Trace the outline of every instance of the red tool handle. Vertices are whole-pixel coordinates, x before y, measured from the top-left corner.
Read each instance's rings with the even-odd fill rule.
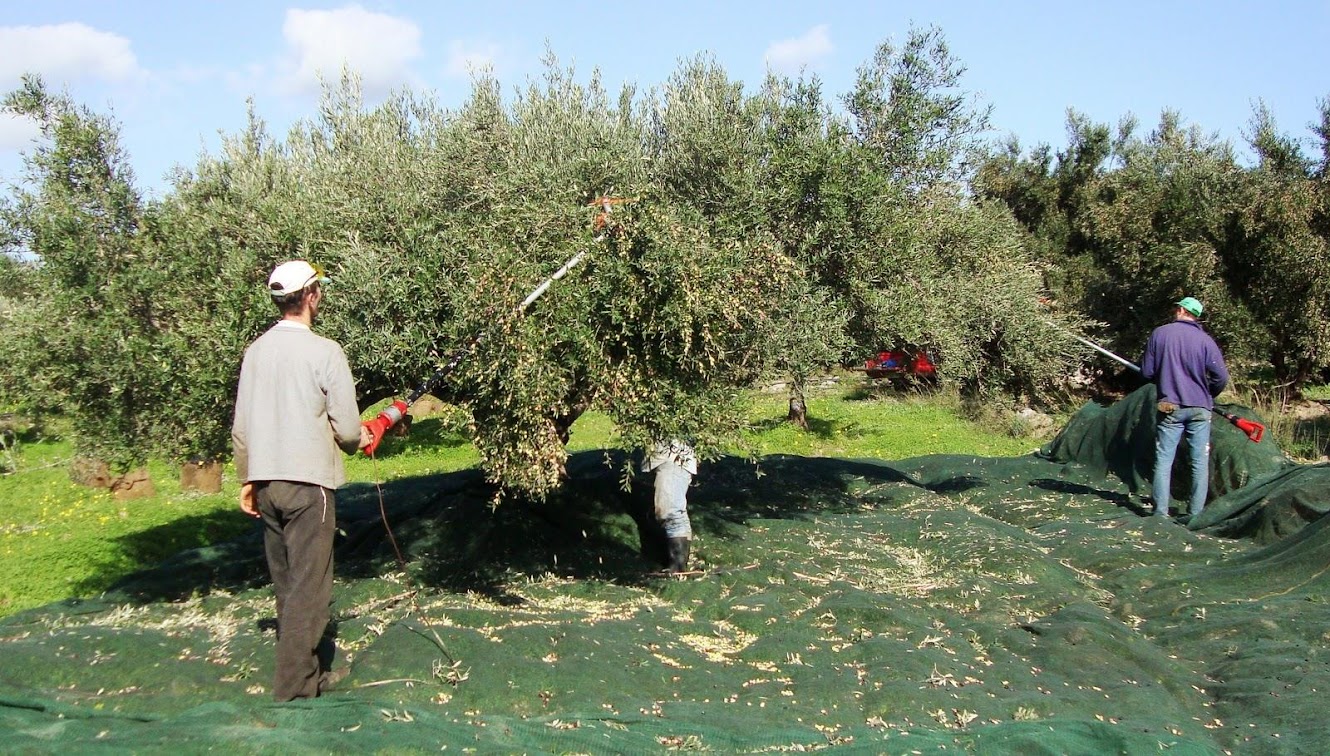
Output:
[[[1252,442],[1260,442],[1266,429],[1264,425],[1258,422],[1246,419],[1233,414],[1221,411],[1220,414],[1245,433]]]
[[[374,440],[362,449],[369,457],[374,455],[386,431],[402,419],[407,414],[408,406],[403,400],[396,400],[382,410],[374,419],[362,422],[364,426],[368,428]]]
[[[1263,424],[1243,418],[1235,418],[1233,421],[1235,425],[1245,433],[1254,442],[1259,442],[1263,436],[1266,427]]]

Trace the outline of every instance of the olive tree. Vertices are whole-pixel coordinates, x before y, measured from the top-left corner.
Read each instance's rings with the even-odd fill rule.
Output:
[[[1238,312],[1222,280],[1218,257],[1227,240],[1227,225],[1240,175],[1230,144],[1185,124],[1177,113],[1165,111],[1156,129],[1144,137],[1137,136],[1130,120],[1123,125],[1114,152],[1121,165],[1092,182],[1084,211],[1078,215],[1079,232],[1085,236],[1097,267],[1105,273],[1097,288],[1086,292],[1090,315],[1113,325],[1120,350],[1139,350],[1150,330],[1167,318],[1173,303],[1186,294],[1199,297],[1217,315],[1209,321],[1223,344]]]
[[[849,332],[853,308],[843,295],[845,286],[838,267],[853,244],[854,226],[849,204],[848,135],[841,121],[834,119],[822,96],[820,81],[815,78],[794,80],[769,76],[755,98],[759,180],[757,188],[767,228],[799,264],[802,275],[790,281],[777,342],[772,355],[781,374],[789,379],[789,421],[807,428],[806,386],[813,373],[842,362],[853,345]]]
[[[0,363],[10,368],[0,372],[0,411],[6,412],[21,409],[29,412],[41,410],[44,406],[42,394],[28,384],[28,373],[33,372],[26,365],[35,341],[41,331],[40,299],[34,294],[36,272],[30,263],[23,263],[16,257],[6,252],[0,254]],[[0,249],[14,249],[15,243],[12,239],[0,242]],[[13,230],[5,226],[6,231]]]
[[[1074,323],[1052,321],[1065,315],[1040,311],[1044,272],[1026,244],[1027,235],[1004,206],[976,203],[967,188],[986,146],[980,139],[988,127],[989,110],[959,86],[965,69],[951,54],[938,29],[912,30],[904,45],[883,44],[870,62],[861,68],[853,91],[845,96],[852,142],[843,159],[850,175],[844,202],[852,231],[823,268],[826,282],[836,287],[851,310],[851,332],[860,349],[874,351],[888,345],[912,345],[937,352],[941,380],[978,393],[1006,391],[1037,399],[1053,396],[1075,359],[1060,331]]]
[[[1108,172],[1113,154],[1113,133],[1108,125],[1093,122],[1071,109],[1066,117],[1067,146],[1055,151],[1049,145],[1041,144],[1024,154],[1015,138],[1006,141],[981,164],[974,181],[975,193],[981,197],[1001,200],[1029,233],[1029,249],[1043,264],[1048,296],[1068,310],[1090,312],[1089,292],[1100,290],[1110,276],[1096,263],[1094,240],[1083,233],[1081,219],[1090,203],[1090,187]]]
[[[1325,189],[1325,164],[1306,154],[1297,141],[1279,130],[1271,112],[1259,105],[1251,123],[1250,142],[1260,162],[1244,175],[1232,236],[1223,256],[1226,279],[1243,284],[1233,287],[1236,296],[1250,310],[1268,351],[1276,382],[1296,395],[1318,370],[1330,364],[1330,193]],[[1320,134],[1323,151],[1330,145],[1330,104],[1322,101]]]
[[[49,92],[39,77],[25,76],[20,87],[3,98],[5,111],[37,121],[44,139],[25,159],[27,184],[14,188],[14,198],[3,209],[7,243],[39,261],[28,279],[34,299],[24,316],[7,324],[20,347],[12,350],[9,371],[18,378],[13,388],[28,407],[60,405],[72,419],[76,449],[80,454],[103,461],[121,473],[143,464],[149,455],[155,415],[163,410],[162,377],[170,368],[158,344],[163,325],[159,297],[164,278],[154,262],[144,231],[154,222],[133,186],[133,174],[118,141],[118,128],[111,119],[74,104],[66,95]]]
[[[718,126],[693,97],[700,81],[685,71],[674,94],[635,100],[630,90],[613,102],[594,75],[588,85],[551,62],[547,75],[504,103],[488,75],[478,77],[470,100],[454,113],[402,92],[375,108],[364,108],[353,80],[329,88],[318,118],[297,124],[283,141],[269,141],[257,127],[182,177],[165,225],[193,259],[210,259],[235,294],[208,296],[229,335],[212,339],[213,396],[239,360],[239,349],[274,317],[262,298],[262,279],[274,263],[299,255],[325,264],[333,277],[319,328],[345,346],[365,405],[404,392],[429,373],[456,347],[483,333],[473,353],[438,391],[468,411],[487,472],[502,489],[541,495],[560,483],[569,423],[591,406],[614,417],[627,446],[674,434],[693,438],[704,453],[717,451],[742,425],[740,386],[752,383],[764,370],[769,322],[780,313],[779,284],[798,272],[766,232],[743,220],[746,198],[719,209],[695,188],[732,180],[693,160]],[[516,307],[530,289],[579,251],[587,254],[580,268],[523,316]],[[605,221],[598,198],[613,193],[627,199]],[[727,165],[746,169],[730,145],[715,154]],[[220,403],[212,421],[220,429],[229,418]]]
[[[988,130],[991,108],[960,87],[966,68],[952,53],[940,28],[911,28],[904,43],[898,46],[889,41],[880,44],[871,60],[858,69],[855,86],[844,98],[858,142],[878,159],[878,167],[900,190],[916,191],[940,184],[966,181],[983,155],[979,139]]]
[[[269,140],[261,124],[251,116],[250,126],[242,135],[225,139],[222,150],[231,160],[202,160],[194,173],[182,172],[175,177],[174,190],[158,203],[152,244],[161,250],[156,258],[167,279],[163,304],[169,308],[169,326],[161,335],[162,349],[171,356],[173,368],[165,378],[165,388],[170,397],[170,411],[162,415],[155,431],[155,452],[170,459],[215,462],[230,457],[230,425],[241,356],[247,343],[276,319],[276,311],[261,284],[275,256],[286,259],[304,255],[297,237],[278,238],[264,220],[278,213],[278,187],[293,182],[270,151]]]

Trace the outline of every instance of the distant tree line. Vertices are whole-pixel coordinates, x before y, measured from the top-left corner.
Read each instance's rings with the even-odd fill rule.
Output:
[[[978,170],[973,185],[977,198],[1001,200],[1029,233],[1028,248],[1040,261],[1050,293],[1060,306],[1100,322],[1099,336],[1127,354],[1136,353],[1169,304],[1185,293],[1199,297],[1208,308],[1207,325],[1234,361],[1266,372],[1265,382],[1284,396],[1297,396],[1309,381],[1326,380],[1330,350],[1330,101],[1319,102],[1319,122],[1312,125],[1316,151],[1308,152],[1304,141],[1280,131],[1268,108],[1257,106],[1246,137],[1256,160],[1252,167],[1239,166],[1232,145],[1183,122],[1177,113],[1164,112],[1155,130],[1142,135],[1135,120],[1127,117],[1114,129],[1070,112],[1067,148],[1056,152],[1044,144],[1025,154],[1014,141],[992,154]]]
[[[1311,373],[1327,363],[1309,331],[1275,317],[1274,301],[1298,301],[1326,339],[1326,293],[1309,275],[1325,266],[1321,163],[1313,164],[1271,126],[1270,159],[1254,170],[1238,170],[1228,150],[1176,125],[1144,141],[1076,124],[1067,154],[987,148],[988,110],[961,87],[964,70],[936,29],[913,29],[902,45],[884,43],[860,69],[853,90],[830,102],[815,77],[770,77],[751,93],[705,55],[682,63],[665,84],[609,95],[595,73],[584,83],[550,56],[543,76],[506,95],[492,75],[479,74],[464,105],[446,110],[428,96],[403,90],[368,108],[350,76],[327,88],[317,114],[275,139],[251,112],[249,127],[177,175],[162,200],[142,199],[112,121],[29,78],[3,101],[7,111],[36,118],[46,138],[27,158],[28,180],[0,206],[0,245],[32,262],[0,255],[0,403],[31,412],[58,408],[72,418],[78,451],[126,471],[151,457],[221,459],[229,455],[229,426],[241,352],[276,317],[263,283],[275,263],[298,257],[321,262],[334,278],[318,329],[345,345],[365,406],[404,393],[482,328],[486,337],[439,392],[466,411],[489,477],[506,490],[543,496],[564,474],[566,430],[588,408],[606,412],[629,448],[666,436],[685,436],[714,455],[744,428],[744,389],[762,380],[789,379],[794,408],[814,373],[890,346],[908,344],[937,352],[941,380],[969,394],[1054,402],[1085,358],[1067,336],[1099,320],[1115,329],[1099,334],[1124,347],[1161,317],[1162,303],[1185,292],[1206,298],[1225,345],[1249,355],[1284,344],[1277,370]],[[519,319],[513,309],[531,288],[580,250],[590,250],[583,267]],[[624,198],[604,220],[598,197]]]

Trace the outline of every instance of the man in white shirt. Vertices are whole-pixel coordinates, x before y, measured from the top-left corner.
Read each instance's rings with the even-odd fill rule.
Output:
[[[333,572],[332,550],[335,527],[335,489],[346,482],[342,453],[352,454],[373,439],[360,421],[354,383],[345,354],[340,345],[311,331],[322,299],[322,285],[330,281],[319,268],[299,259],[278,265],[269,278],[269,290],[282,318],[247,348],[240,373],[232,432],[235,465],[241,482],[240,509],[264,523],[266,556],[276,595],[278,630],[274,699],[281,701],[316,697],[344,675],[346,670],[330,671],[333,650],[331,640],[323,638],[329,618]]]

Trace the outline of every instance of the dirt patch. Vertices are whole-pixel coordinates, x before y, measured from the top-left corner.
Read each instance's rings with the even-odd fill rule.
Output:
[[[71,461],[69,472],[71,481],[78,485],[99,488],[105,488],[110,486],[111,478],[107,464],[101,461],[84,457],[77,457]]]
[[[1314,420],[1325,417],[1330,416],[1330,402],[1319,400],[1307,400],[1291,406],[1288,409],[1288,413],[1294,418],[1300,421]]]
[[[409,413],[413,416],[419,419],[423,419],[437,415],[443,412],[447,409],[447,405],[441,400],[429,394],[425,394],[418,399],[409,409]]]
[[[183,491],[196,491],[202,493],[217,493],[221,491],[222,481],[222,465],[218,462],[191,461],[182,465],[180,475],[180,486]]]
[[[123,501],[139,499],[154,496],[156,492],[146,468],[139,468],[111,480],[109,487],[116,500]]]

